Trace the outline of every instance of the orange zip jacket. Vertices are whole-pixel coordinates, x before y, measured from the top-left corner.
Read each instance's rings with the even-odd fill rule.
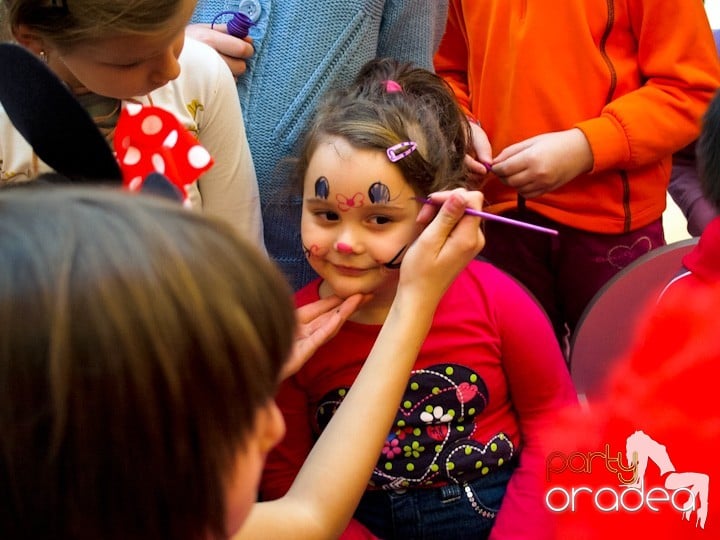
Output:
[[[465,111],[480,122],[489,138],[495,156],[506,146],[539,134],[579,127],[589,141],[594,160],[592,172],[578,177],[554,191],[527,201],[527,207],[563,224],[594,232],[615,234],[634,230],[660,218],[665,207],[672,153],[694,140],[699,133],[701,117],[720,82],[720,66],[710,26],[701,0],[485,0],[451,0],[447,29],[435,59],[436,71],[450,83]],[[483,188],[490,211],[500,212],[516,205],[517,193],[491,175]]]

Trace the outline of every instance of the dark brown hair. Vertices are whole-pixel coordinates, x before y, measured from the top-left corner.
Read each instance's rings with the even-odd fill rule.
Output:
[[[704,115],[701,133],[698,140],[696,149],[700,181],[704,194],[716,210],[720,211],[720,91],[718,91],[709,105]]]
[[[469,125],[450,88],[442,78],[426,70],[391,59],[373,59],[362,68],[354,83],[347,88],[331,92],[319,107],[304,140],[304,145],[297,164],[298,184],[302,186],[302,179],[312,156],[320,142],[332,136],[342,137],[357,148],[386,151],[391,146],[407,141],[414,141],[418,146],[416,151],[396,162],[406,180],[419,194],[426,195],[432,192],[465,185],[467,171],[464,162],[470,139]],[[388,91],[387,81],[392,81],[401,87],[399,91]]]
[[[238,451],[244,447],[257,411],[275,394],[279,371],[293,342],[294,318],[290,289],[275,267],[252,246],[236,237],[227,225],[164,201],[106,190],[39,186],[0,190],[0,490],[0,538],[147,539],[199,539],[224,533],[224,491]]]

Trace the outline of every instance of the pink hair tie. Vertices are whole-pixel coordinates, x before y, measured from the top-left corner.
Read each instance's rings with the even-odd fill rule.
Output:
[[[385,88],[388,93],[393,93],[402,92],[403,90],[402,86],[397,82],[393,80],[386,80],[385,82],[384,80],[385,86]]]

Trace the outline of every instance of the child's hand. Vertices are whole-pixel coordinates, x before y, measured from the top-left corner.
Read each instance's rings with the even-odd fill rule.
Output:
[[[248,37],[241,39],[227,34],[226,25],[222,24],[217,24],[211,29],[209,24],[194,24],[186,26],[185,33],[186,35],[198,41],[205,43],[217,51],[229,67],[232,73],[236,78],[241,75],[246,71],[246,59],[250,58],[254,53],[254,48],[252,44],[252,38]]]
[[[592,151],[586,138],[580,129],[574,128],[569,130],[538,135],[507,147],[493,160],[493,170],[503,183],[516,189],[519,194],[527,198],[535,197],[554,190],[572,180],[579,175],[592,169],[593,163]]]
[[[469,185],[479,189],[482,185],[488,172],[488,165],[490,165],[492,160],[492,147],[486,134],[479,124],[471,121],[470,124],[472,137],[473,155],[466,155],[465,159],[465,163],[468,169],[469,175],[468,179]]]
[[[400,271],[398,295],[411,289],[431,305],[433,312],[436,303],[458,274],[485,245],[485,239],[480,226],[480,218],[464,214],[465,208],[482,209],[483,197],[480,191],[455,190],[431,194],[432,200],[445,203],[438,209],[431,205],[424,205],[418,216],[418,222],[429,223],[407,252],[403,260]]]
[[[322,345],[334,336],[342,325],[357,308],[365,297],[359,293],[351,296],[344,300],[336,296],[331,296],[303,306],[296,310],[296,314],[298,325],[295,344],[288,359],[283,367],[280,377],[281,381],[297,372],[316,351]]]

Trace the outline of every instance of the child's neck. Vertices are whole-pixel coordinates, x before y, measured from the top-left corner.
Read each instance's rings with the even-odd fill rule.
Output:
[[[382,325],[387,317],[390,308],[390,304],[385,305],[365,305],[359,308],[348,318],[352,321],[361,324],[376,325]],[[367,303],[371,304],[372,300]]]
[[[349,318],[349,320],[358,323],[372,325],[381,325],[385,322],[397,290],[397,284],[385,289],[372,292],[372,297],[361,305]],[[322,281],[319,291],[322,298],[333,295],[334,291],[331,290],[326,281]]]

